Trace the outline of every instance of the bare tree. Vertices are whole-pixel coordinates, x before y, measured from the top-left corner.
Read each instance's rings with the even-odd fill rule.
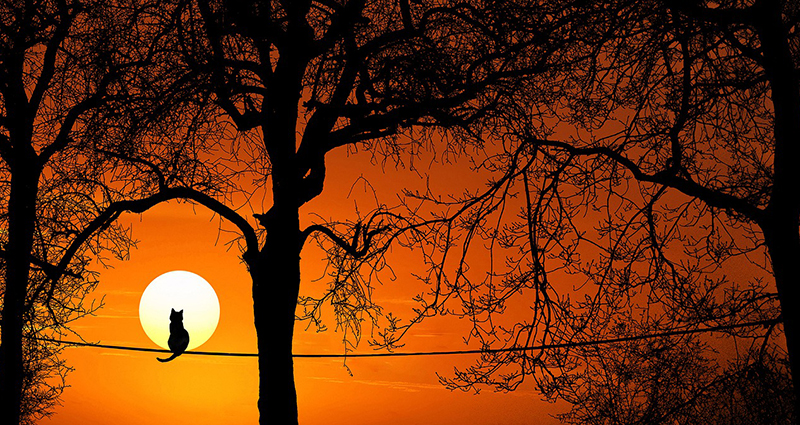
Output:
[[[253,177],[258,188],[269,187],[265,196],[272,204],[264,211],[261,203],[249,202],[255,223],[242,214],[231,198],[195,199],[233,222],[243,240],[243,257],[252,278],[260,373],[260,423],[297,423],[297,408],[292,359],[292,338],[297,316],[320,323],[319,307],[331,302],[339,324],[358,336],[362,319],[374,326],[382,311],[371,301],[371,271],[360,272],[380,263],[388,243],[402,236],[411,244],[420,225],[381,208],[356,223],[301,226],[299,210],[322,192],[327,171],[325,156],[336,148],[359,147],[395,159],[430,147],[435,127],[470,133],[512,91],[521,77],[547,64],[544,59],[558,50],[561,20],[544,20],[545,6],[505,3],[400,1],[199,1],[185,3],[177,38],[184,44],[184,61],[198,73],[205,73],[205,84],[214,94],[214,102],[238,130],[238,137],[227,147],[216,151],[229,153],[228,167],[218,171],[233,180]],[[335,275],[328,291],[318,297],[303,297],[304,313],[297,315],[301,251],[309,238],[315,238],[352,269]],[[508,16],[516,16],[529,32],[517,31],[508,24]],[[473,139],[450,139],[453,144],[441,148],[460,150]],[[240,180],[240,192],[252,197],[251,182]],[[397,324],[389,315],[390,329]],[[514,65],[524,61],[526,68]]]
[[[800,258],[799,204],[791,189],[798,183],[796,142],[800,137],[800,46],[797,2],[763,0],[749,2],[613,1],[564,4],[564,13],[575,17],[561,52],[537,78],[526,78],[512,103],[502,105],[494,134],[481,134],[489,146],[478,168],[497,173],[485,190],[445,200],[436,194],[408,194],[412,211],[440,210],[442,227],[429,234],[436,254],[428,257],[430,272],[422,277],[432,288],[422,300],[422,312],[457,313],[473,321],[471,336],[485,346],[508,348],[556,344],[563,348],[486,354],[476,365],[442,380],[453,388],[476,389],[483,385],[510,391],[531,377],[545,395],[575,403],[570,418],[583,422],[672,421],[701,406],[715,403],[708,393],[747,392],[740,374],[762,367],[786,377],[785,358],[792,367],[794,397],[783,383],[772,399],[773,404],[797,403],[799,358],[795,259]],[[749,327],[726,331],[723,338],[686,336],[618,347],[585,348],[585,343],[626,335],[643,336],[668,330],[695,330],[706,326],[769,322],[780,316],[783,328]],[[516,302],[531,306],[530,314],[522,319],[501,314]],[[619,401],[616,410],[591,411],[602,394],[605,408]],[[782,407],[774,421],[791,421],[792,409]],[[492,270],[470,268],[481,256],[492,265]],[[692,378],[702,375],[708,387],[693,387]],[[785,333],[786,353],[774,338]],[[723,346],[730,357],[713,354]],[[740,409],[745,397],[733,396]],[[759,357],[763,345],[772,354]]]
[[[64,346],[57,343],[58,333],[68,330],[69,323],[93,311],[97,306],[82,302],[83,298],[96,284],[91,274],[85,273],[82,277],[70,276],[62,278],[58,288],[60,293],[54,296],[54,301],[70,304],[70,313],[60,315],[58,324],[54,324],[50,314],[42,304],[38,303],[24,312],[23,347],[23,376],[20,411],[20,424],[33,424],[43,417],[51,415],[54,408],[60,404],[59,399],[66,386],[66,376],[72,370],[61,356]],[[31,279],[31,286],[39,286],[35,280],[42,276],[34,274]]]
[[[220,182],[208,177],[202,160],[195,156],[203,137],[197,131],[207,121],[192,101],[203,102],[187,85],[186,69],[174,66],[165,37],[176,10],[159,1],[25,1],[0,4],[0,177],[0,256],[2,267],[2,315],[0,349],[0,422],[5,424],[30,423],[48,412],[57,400],[67,368],[57,356],[60,349],[44,339],[57,339],[70,332],[69,323],[98,307],[82,302],[97,282],[90,263],[108,255],[125,256],[132,243],[128,230],[113,223],[125,211],[140,212],[161,201],[176,197],[169,190],[177,187],[210,189]]]

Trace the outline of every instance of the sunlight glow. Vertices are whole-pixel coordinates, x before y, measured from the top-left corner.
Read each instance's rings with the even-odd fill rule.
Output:
[[[190,335],[189,350],[199,347],[211,337],[217,326],[220,314],[220,308],[217,296],[212,286],[199,275],[186,271],[171,271],[156,277],[148,286],[142,294],[139,307],[139,316],[142,327],[149,338],[162,348],[168,349],[169,328],[170,322],[170,309],[183,310],[183,325]]]

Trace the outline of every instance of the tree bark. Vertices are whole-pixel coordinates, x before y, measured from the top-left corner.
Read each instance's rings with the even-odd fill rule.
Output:
[[[775,117],[774,132],[775,138],[774,171],[772,192],[761,227],[764,232],[765,242],[771,258],[780,304],[794,388],[796,414],[800,414],[800,266],[800,200],[796,192],[800,179],[800,88],[788,40],[788,30],[783,22],[781,2],[764,0],[762,11],[755,19],[763,54],[763,63],[770,85]]]
[[[268,120],[261,126],[265,143],[272,165],[271,175],[273,204],[261,222],[267,232],[263,248],[259,251],[257,263],[252,266],[255,325],[257,334],[259,358],[259,400],[260,424],[296,425],[298,421],[297,414],[297,399],[293,371],[292,344],[296,309],[300,283],[300,229],[298,196],[302,180],[297,167],[295,124],[297,120],[297,106],[300,94],[302,72],[298,72],[295,68],[302,68],[291,54],[282,56],[276,80],[284,82],[274,89],[273,97],[267,106]]]
[[[13,165],[8,205],[8,244],[6,248],[5,292],[3,299],[0,346],[0,423],[8,425],[18,424],[20,420],[24,373],[22,332],[24,321],[25,300],[27,292],[35,221],[38,174],[32,170],[36,167],[32,161],[19,161]]]
[[[298,421],[297,399],[293,371],[292,344],[297,301],[300,283],[299,226],[298,208],[289,206],[281,208],[280,203],[275,203],[271,211],[275,212],[267,223],[267,237],[266,242],[257,259],[250,267],[250,272],[253,279],[253,290],[255,325],[258,341],[259,363],[259,400],[260,424],[296,425]]]
[[[781,312],[793,381],[795,400],[795,411],[800,412],[799,402],[800,398],[800,268],[797,263],[800,259],[800,235],[798,235],[798,219],[794,216],[794,224],[786,222],[776,222],[765,230],[765,241],[770,255],[781,308]]]

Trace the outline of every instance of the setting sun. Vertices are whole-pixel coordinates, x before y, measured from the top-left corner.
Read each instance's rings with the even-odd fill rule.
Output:
[[[213,287],[199,275],[186,271],[171,271],[156,277],[148,286],[142,294],[139,309],[139,317],[142,327],[149,338],[162,348],[168,349],[170,310],[183,311],[183,323],[190,336],[189,349],[193,349],[201,345],[211,337],[215,330],[219,321],[220,311],[219,302]]]

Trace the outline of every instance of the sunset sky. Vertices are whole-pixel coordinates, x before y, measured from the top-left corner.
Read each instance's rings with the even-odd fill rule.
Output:
[[[71,347],[63,355],[75,371],[68,376],[68,388],[53,416],[39,422],[43,425],[78,424],[240,424],[257,422],[257,359],[184,355],[170,363],[158,363],[155,353],[120,351],[87,347]],[[564,409],[542,401],[532,385],[524,385],[512,393],[496,393],[487,388],[478,395],[459,391],[451,392],[439,384],[436,374],[452,375],[453,366],[469,366],[475,359],[474,355],[348,359],[351,377],[341,359],[295,359],[300,424],[488,424],[558,423],[548,415]],[[125,217],[139,243],[128,261],[107,261],[111,268],[102,269],[96,298],[105,297],[105,306],[93,317],[81,319],[72,327],[89,342],[137,347],[158,348],[145,334],[138,319],[139,298],[150,281],[161,274],[173,270],[187,270],[198,274],[210,282],[219,297],[221,309],[219,324],[213,336],[198,351],[255,352],[256,346],[249,277],[235,247],[228,250],[225,245],[233,236],[219,233],[219,221],[207,210],[187,204],[169,203],[154,208],[144,214]],[[399,188],[422,183],[417,173],[389,167],[384,175],[379,166],[372,166],[364,156],[349,157],[335,152],[324,194],[303,209],[308,213],[317,213],[336,218],[351,215],[360,192],[353,184],[361,176],[368,177],[388,203]],[[454,350],[480,347],[464,345],[463,338],[469,330],[466,323],[453,318],[432,318],[417,326],[405,337],[403,351]],[[405,276],[416,266],[411,258],[394,263],[399,279],[379,289],[377,295],[385,309],[409,318],[412,296],[425,289]],[[297,323],[294,345],[295,354],[323,353],[340,354],[342,333],[331,329],[322,333],[305,329],[306,323]],[[319,252],[310,244],[303,253],[301,294],[309,292],[325,268]],[[432,167],[433,186],[481,184],[481,176],[453,172],[453,167]],[[357,352],[371,352],[364,339]]]
[[[229,1],[8,1],[0,5],[0,240],[0,425],[241,425],[531,425],[630,423],[796,423],[800,410],[800,240],[798,236],[800,137],[800,8],[785,0],[666,2]],[[197,290],[174,304],[176,280]]]

